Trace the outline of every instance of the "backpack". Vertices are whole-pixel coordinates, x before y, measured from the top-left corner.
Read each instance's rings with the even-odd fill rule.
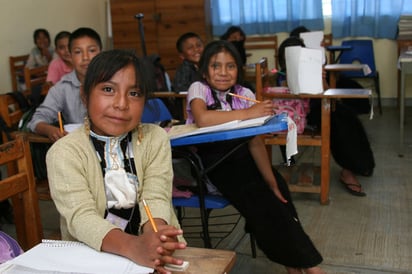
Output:
[[[273,103],[275,104],[277,109],[276,114],[285,113],[295,122],[297,129],[297,134],[302,134],[307,126],[307,121],[306,116],[309,111],[309,99],[272,99]],[[289,93],[288,89],[285,87],[265,87],[264,90],[268,93]]]

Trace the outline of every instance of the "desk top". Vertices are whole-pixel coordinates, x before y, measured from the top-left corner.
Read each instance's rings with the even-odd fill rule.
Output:
[[[229,140],[239,138],[254,136],[269,133],[282,131],[287,129],[287,115],[276,115],[270,120],[262,126],[257,126],[253,127],[230,130],[221,131],[195,135],[188,136],[171,140],[171,147],[206,143]]]
[[[102,273],[106,271],[108,273],[147,273],[152,269],[135,264],[127,258],[104,252],[97,252],[88,246],[80,242],[66,241],[43,240],[42,242],[24,253],[0,265],[0,272],[3,273],[64,273]],[[235,251],[188,247],[183,250],[177,250],[174,255],[175,256],[189,262],[188,270],[181,272],[172,272],[185,274],[194,273],[225,273],[230,271],[235,263],[236,255]]]
[[[156,91],[158,92],[153,92],[152,95],[153,97],[162,98],[185,98],[187,97],[187,93],[178,93],[170,91]]]
[[[361,70],[365,69],[366,64],[329,64],[325,66],[325,70],[328,71],[348,71]]]
[[[211,249],[188,247],[184,250],[177,250],[174,255],[185,260],[189,262],[189,266],[187,270],[183,272],[172,272],[177,274],[202,273],[229,273],[233,266],[235,262],[236,258],[236,252],[228,250]]]
[[[298,94],[284,93],[270,93],[264,92],[263,96],[267,98],[275,98],[294,99],[317,98],[329,98],[333,99],[346,98],[368,98],[373,92],[369,89],[345,89],[341,88],[339,89],[335,88],[333,89],[329,89],[319,94],[308,94],[302,93]]]

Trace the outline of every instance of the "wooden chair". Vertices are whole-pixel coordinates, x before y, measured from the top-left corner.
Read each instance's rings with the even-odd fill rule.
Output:
[[[325,49],[329,46],[332,46],[333,42],[333,36],[330,32],[330,34],[324,34],[324,36],[323,45]],[[332,54],[332,53],[330,50],[328,53],[327,59],[328,57],[327,63],[333,63]]]
[[[248,36],[246,39],[245,44],[245,48],[247,52],[247,54],[250,54],[250,50],[264,50],[266,49],[273,50],[274,62],[276,69],[278,69],[278,40],[277,35],[272,35],[270,36]]]
[[[14,174],[8,174],[7,178],[0,180],[0,200],[11,199],[13,206],[14,214],[14,218],[16,229],[17,239],[21,247],[26,251],[42,241],[43,234],[38,201],[37,194],[35,187],[34,175],[32,165],[30,146],[26,136],[22,135],[18,135],[15,140],[10,141],[0,145],[0,165],[7,165],[11,163],[16,163],[18,171]]]
[[[44,92],[43,87],[44,85],[48,86],[46,83],[48,69],[48,65],[44,65],[46,66],[42,66],[33,68],[24,67],[24,79],[26,91],[25,89],[24,94],[27,96],[32,94],[32,92],[33,88],[37,86],[41,86],[41,93],[47,92],[47,88]],[[41,94],[44,95],[46,94]]]
[[[14,97],[8,94],[0,94],[0,114],[7,126],[13,130],[10,135],[13,139],[17,135],[23,133],[17,131],[18,124],[22,117],[23,113],[18,103]],[[36,183],[36,187],[38,194],[39,200],[51,200],[49,188],[47,180],[41,180],[35,179]],[[31,143],[40,143],[44,143],[47,138],[39,138],[31,133],[26,133]],[[16,167],[11,164],[7,166],[8,174],[14,174],[16,171]],[[2,134],[3,140],[7,140],[8,138],[3,132]],[[33,144],[31,145],[37,145]]]
[[[19,90],[19,78],[24,79],[24,70],[25,64],[29,56],[27,53],[26,55],[15,56],[11,56],[9,57],[9,61],[11,80],[13,92]]]
[[[264,88],[269,86],[270,80],[270,74],[268,70],[267,58],[263,58],[255,65],[256,81],[256,96],[257,100],[274,99],[273,94],[268,94],[264,92]],[[305,130],[302,134],[298,134],[297,141],[297,146],[310,146],[321,147],[322,143],[320,132],[315,132],[311,130]],[[271,134],[263,135],[262,137],[266,146],[267,152],[270,160],[272,155],[272,145],[286,145],[286,133],[280,133],[272,136]],[[293,192],[299,192],[320,193],[319,186],[314,186],[302,185],[298,183],[296,184],[289,184],[289,189]],[[277,99],[286,98],[290,98],[292,99],[294,95],[282,97],[283,95]]]

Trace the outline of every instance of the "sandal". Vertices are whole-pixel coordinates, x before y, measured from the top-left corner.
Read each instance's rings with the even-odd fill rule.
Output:
[[[341,183],[349,193],[355,196],[363,197],[366,196],[366,193],[362,191],[362,186],[359,184],[355,184],[347,183],[342,180],[340,180]],[[353,190],[355,189],[350,188],[350,186],[354,186],[359,187],[360,190],[359,191]]]

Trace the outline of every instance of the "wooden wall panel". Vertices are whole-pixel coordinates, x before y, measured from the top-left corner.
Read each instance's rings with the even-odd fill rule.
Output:
[[[144,13],[143,21],[147,54],[158,54],[170,77],[173,79],[175,70],[181,62],[176,49],[175,45],[178,38],[183,33],[191,31],[199,34],[205,42],[210,41],[212,36],[211,31],[209,5],[210,0],[179,0],[175,1],[165,0],[111,0],[111,13],[112,19],[113,41],[114,48],[121,48],[136,49],[137,55],[142,56],[140,35],[138,21],[134,16],[138,13]]]

